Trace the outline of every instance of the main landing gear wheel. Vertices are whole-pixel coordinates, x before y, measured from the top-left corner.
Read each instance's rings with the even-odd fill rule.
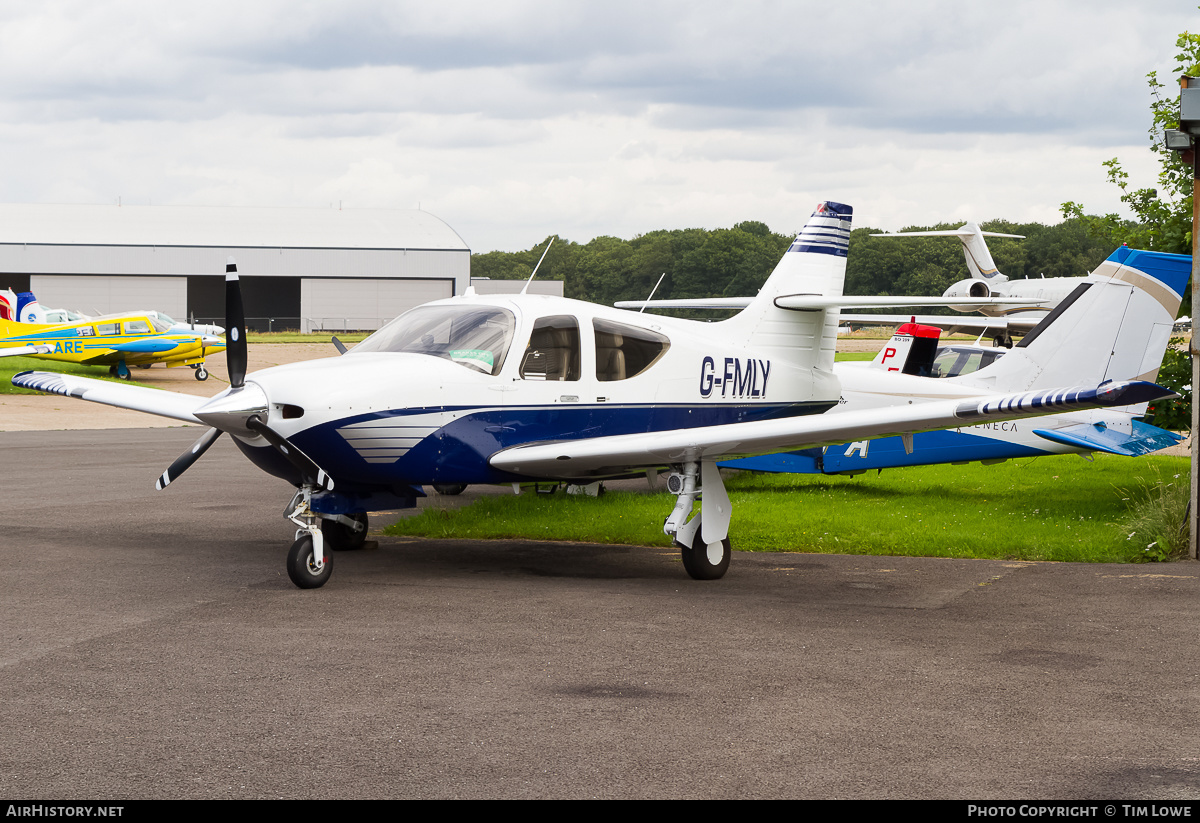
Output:
[[[305,534],[293,543],[289,551],[287,561],[287,569],[289,577],[296,586],[304,589],[319,588],[327,582],[332,572],[332,557],[330,553],[324,551],[324,562],[322,568],[316,569],[314,565],[314,553],[312,535]]]
[[[368,515],[364,513],[355,513],[348,516],[355,521],[362,524],[363,528],[361,531],[355,531],[350,527],[333,520],[323,520],[322,531],[326,547],[333,551],[345,551],[361,549],[365,542],[367,535]]]
[[[129,380],[131,377],[131,373],[127,365],[123,362],[121,363],[110,366],[109,374],[123,380]]]
[[[467,484],[433,484],[433,489],[439,494],[449,496],[457,495],[461,493],[467,488]]]
[[[680,548],[682,561],[689,576],[697,580],[714,580],[723,577],[727,570],[731,559],[731,543],[728,537],[720,541],[709,544],[704,543],[699,528],[696,532],[691,548],[677,543]]]

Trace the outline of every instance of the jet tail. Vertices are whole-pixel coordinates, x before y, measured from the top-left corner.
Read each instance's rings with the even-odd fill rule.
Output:
[[[999,271],[991,255],[984,238],[989,237],[1024,239],[1023,235],[1017,235],[983,231],[974,222],[969,222],[955,230],[941,230],[889,233],[871,235],[877,237],[932,236],[955,236],[963,243],[966,264],[971,273],[972,278],[992,283],[1007,281],[1008,277]]]

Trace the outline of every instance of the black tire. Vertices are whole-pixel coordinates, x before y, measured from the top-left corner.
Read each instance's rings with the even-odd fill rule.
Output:
[[[432,487],[440,495],[452,496],[460,494],[467,488],[467,484],[433,484]]]
[[[201,366],[195,370],[195,378],[199,381],[204,381],[208,379],[209,374],[206,369],[202,366]]]
[[[347,515],[364,526],[363,530],[356,532],[349,527],[333,520],[323,520],[322,529],[326,547],[333,551],[345,551],[361,549],[367,537],[368,515],[364,513],[355,513]]]
[[[287,564],[288,576],[297,587],[304,589],[319,588],[327,582],[332,572],[332,554],[325,551],[323,568],[319,572],[312,569],[313,553],[313,543],[311,535],[306,534],[293,543],[288,553]]]
[[[719,559],[715,564],[708,551],[708,546],[704,542],[701,535],[702,529],[698,529],[695,535],[692,547],[686,547],[679,543],[683,565],[691,578],[698,580],[712,580],[719,579],[725,575],[731,559],[731,543],[728,536],[715,546],[719,545],[721,549]]]

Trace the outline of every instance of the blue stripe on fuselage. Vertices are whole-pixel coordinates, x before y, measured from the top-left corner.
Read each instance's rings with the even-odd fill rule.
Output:
[[[337,484],[373,485],[449,483],[502,483],[522,478],[493,469],[487,460],[503,448],[534,442],[548,442],[775,419],[824,412],[833,403],[800,403],[796,404],[612,405],[494,407],[476,410],[445,407],[408,409],[352,416],[304,430],[289,438],[332,476]],[[405,418],[441,413],[467,413],[431,433],[394,462],[367,463],[338,430],[373,421],[392,421],[402,424]]]

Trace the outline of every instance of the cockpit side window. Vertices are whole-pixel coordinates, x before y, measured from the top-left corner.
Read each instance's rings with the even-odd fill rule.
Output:
[[[578,381],[581,373],[580,358],[580,335],[576,318],[568,314],[539,318],[536,322],[523,358],[520,371],[521,377],[528,380],[565,381]]]
[[[633,377],[644,371],[664,355],[670,345],[669,338],[650,330],[598,318],[593,320],[597,362],[597,379],[602,382],[618,381]]]
[[[970,348],[957,348],[943,347],[938,349],[934,363],[932,376],[941,378],[954,377],[975,372],[989,365],[1002,357],[1005,352],[1001,350],[997,350]]]
[[[352,354],[362,352],[403,352],[424,354],[447,359],[471,369],[493,375],[499,373],[512,342],[516,320],[509,310],[487,306],[443,305],[419,307],[403,314],[354,347]]]

